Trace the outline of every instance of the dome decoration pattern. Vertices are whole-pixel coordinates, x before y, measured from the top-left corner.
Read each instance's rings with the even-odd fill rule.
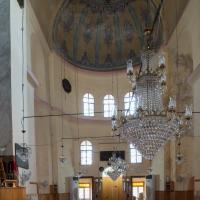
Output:
[[[144,42],[144,35],[143,35],[146,19],[153,21],[157,9],[153,1],[150,1],[150,7],[151,13],[147,9],[146,0],[74,0],[67,1],[65,0],[58,11],[54,21],[52,37],[53,47],[58,54],[66,60],[74,65],[84,69],[99,71],[107,71],[127,68],[126,67],[126,62],[128,59],[132,59],[135,65],[140,64],[140,55]],[[161,42],[162,38],[162,28],[160,28],[157,34],[156,40],[154,42],[158,47]]]

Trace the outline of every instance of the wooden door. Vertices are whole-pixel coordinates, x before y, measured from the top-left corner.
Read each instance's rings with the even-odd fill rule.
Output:
[[[115,181],[114,182],[111,178],[107,177],[103,177],[102,188],[102,200],[123,200],[123,196],[122,183],[122,177],[120,177]]]

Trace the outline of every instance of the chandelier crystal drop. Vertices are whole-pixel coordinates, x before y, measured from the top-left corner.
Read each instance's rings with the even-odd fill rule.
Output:
[[[146,51],[142,54],[141,59],[142,65],[139,74],[133,69],[132,60],[127,60],[127,76],[131,84],[133,93],[133,97],[131,97],[135,99],[135,105],[136,109],[135,113],[131,115],[127,115],[123,113],[117,115],[115,114],[112,118],[112,126],[113,134],[120,136],[125,139],[129,142],[135,145],[138,151],[142,154],[144,158],[152,161],[156,154],[172,136],[175,136],[183,133],[186,128],[191,127],[192,111],[192,106],[186,106],[185,114],[181,115],[176,112],[176,101],[175,97],[170,97],[168,107],[166,108],[163,103],[163,94],[165,94],[166,88],[165,59],[163,55],[158,55],[147,45]],[[125,113],[129,113],[126,110]]]

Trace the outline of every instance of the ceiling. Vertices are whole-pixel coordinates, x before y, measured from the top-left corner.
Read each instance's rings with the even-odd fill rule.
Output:
[[[69,0],[31,0],[31,3],[42,29],[50,47],[54,49],[59,55],[76,66],[86,69],[100,71],[106,71],[116,69],[121,69],[125,67],[125,62],[128,58],[132,57],[136,65],[139,61],[139,57],[141,49],[143,45],[143,32],[146,16],[147,16],[145,0],[110,0],[112,4],[114,1],[114,8],[118,8],[116,12],[111,11],[107,8],[103,7],[104,13],[102,16],[102,9],[101,0]],[[168,39],[173,31],[176,24],[176,9],[174,0],[164,1],[164,6],[162,12],[162,23],[161,30],[166,40]],[[177,5],[178,17],[180,17],[188,1],[189,0],[177,0]],[[151,1],[151,10],[150,17],[153,18],[160,0]],[[119,10],[120,2],[126,1],[125,9]],[[161,32],[155,43],[159,44],[162,38]],[[90,6],[85,2],[91,2]],[[103,0],[107,2],[108,0]]]
[[[134,60],[134,64],[139,64],[141,50],[144,45],[144,33],[146,19],[150,19],[150,22],[152,22],[157,10],[156,5],[152,2],[148,11],[147,7],[146,0],[109,0],[102,1],[96,0],[75,0],[71,1],[64,1],[57,13],[54,21],[53,30],[53,47],[57,53],[72,64],[81,68],[99,71],[106,71],[120,69],[126,67],[126,60],[130,58]],[[161,41],[162,26],[160,26],[160,31],[156,38],[156,44]],[[109,1],[109,5],[105,3]]]

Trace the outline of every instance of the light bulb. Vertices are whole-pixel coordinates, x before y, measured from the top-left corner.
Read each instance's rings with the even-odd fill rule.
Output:
[[[159,58],[159,64],[158,62],[160,69],[164,69],[165,68],[166,60],[164,55],[160,55]]]
[[[192,117],[192,106],[191,105],[189,106],[187,105],[185,109],[185,114],[184,115],[186,120],[190,120]]]
[[[175,111],[176,107],[176,99],[174,97],[170,97],[169,103],[168,107],[169,111]]]

